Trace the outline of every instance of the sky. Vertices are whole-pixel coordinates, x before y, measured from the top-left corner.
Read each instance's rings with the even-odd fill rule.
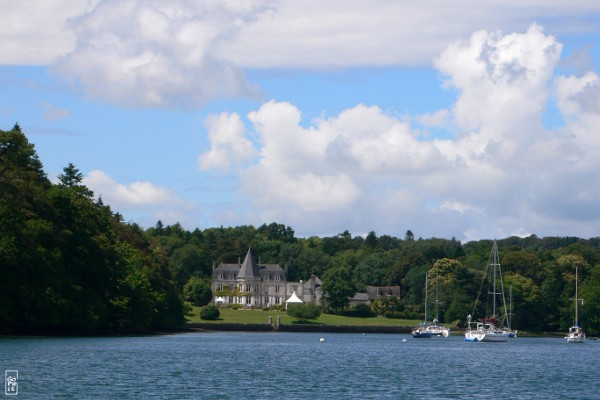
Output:
[[[0,1],[0,130],[10,130],[17,121],[37,152],[51,181],[71,162],[84,174],[84,184],[127,221],[146,227],[179,222],[186,230],[278,223],[294,228],[297,237],[332,236],[347,230],[354,236],[370,233],[403,237],[408,229],[417,237],[455,238],[462,241],[532,235],[600,237],[600,1],[505,0],[501,1],[304,0],[300,1],[83,0]]]

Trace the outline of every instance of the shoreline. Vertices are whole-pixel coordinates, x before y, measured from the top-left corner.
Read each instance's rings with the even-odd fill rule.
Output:
[[[411,334],[413,326],[369,326],[347,325],[342,326],[338,325],[298,324],[289,324],[277,326],[266,324],[247,324],[225,323],[196,323],[187,323],[188,331],[229,331],[252,332],[295,332],[318,333],[353,333],[360,334],[364,333],[399,334]],[[532,338],[564,338],[565,334],[557,332],[537,332],[521,331],[517,338],[521,337]],[[465,331],[463,328],[451,328],[451,336],[463,336]],[[595,337],[587,337],[588,340],[599,340]]]
[[[57,337],[72,338],[95,337],[129,337],[154,336],[209,331],[250,332],[266,332],[335,333],[370,334],[410,334],[413,328],[412,326],[375,326],[345,325],[299,324],[272,325],[268,324],[213,323],[189,322],[180,327],[168,330],[121,333],[92,332],[84,334],[80,333],[56,330],[41,332],[30,331],[6,330],[0,331],[0,338],[42,338]],[[564,338],[565,334],[558,332],[533,332],[523,331],[517,336],[523,338]],[[466,329],[458,328],[451,328],[451,336],[463,336]],[[586,337],[592,342],[600,339],[596,337]]]

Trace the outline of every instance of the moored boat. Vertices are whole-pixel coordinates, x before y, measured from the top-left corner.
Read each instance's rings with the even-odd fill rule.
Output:
[[[576,271],[575,286],[575,321],[573,326],[569,328],[568,337],[567,335],[566,339],[568,343],[585,343],[585,334],[582,329],[578,324],[578,277],[577,266],[575,266]]]
[[[472,315],[468,314],[468,328],[465,332],[465,340],[476,342],[507,342],[513,333],[508,327],[503,325],[503,322],[508,320],[504,292],[501,269],[496,241],[494,241],[490,257],[482,283],[487,279],[492,280],[492,291],[487,293],[491,298],[492,307],[491,316],[480,319],[476,324],[475,330],[472,326]],[[498,325],[496,317],[496,299],[501,294],[502,303],[504,310],[504,317],[502,322]],[[496,291],[497,278],[500,282],[501,293]],[[479,296],[479,293],[472,312],[475,312]],[[490,273],[488,277],[488,270]]]
[[[428,282],[427,277],[427,273],[426,271],[425,288],[425,310],[424,323],[412,329],[412,338],[431,338],[432,334],[428,329],[427,320],[427,310],[428,306],[427,299],[427,291],[428,293],[427,284]]]
[[[436,306],[436,316],[431,325],[427,328],[430,333],[434,336],[441,336],[446,337],[450,336],[450,329],[439,323],[439,268],[436,264],[436,302],[435,300]]]

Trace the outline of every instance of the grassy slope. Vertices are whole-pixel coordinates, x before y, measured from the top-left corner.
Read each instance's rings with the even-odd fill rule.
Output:
[[[193,307],[192,313],[186,316],[189,322],[216,323],[247,324],[268,324],[271,315],[274,325],[277,321],[277,317],[280,316],[282,325],[288,325],[296,322],[295,319],[287,315],[285,311],[276,311],[248,310],[242,309],[238,310],[226,309],[220,309],[220,318],[216,321],[207,321],[201,320],[199,316],[200,307]],[[411,320],[380,318],[359,318],[349,317],[327,314],[323,314],[316,320],[311,321],[311,323],[339,326],[417,326],[421,321]]]

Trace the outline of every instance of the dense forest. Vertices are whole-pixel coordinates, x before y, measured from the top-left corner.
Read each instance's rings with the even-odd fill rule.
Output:
[[[467,314],[483,311],[474,308],[493,243],[490,239],[464,243],[454,239],[418,238],[409,230],[399,237],[370,233],[364,237],[345,231],[331,237],[296,238],[292,228],[275,222],[257,227],[244,226],[186,230],[179,224],[165,226],[159,220],[154,227],[145,230],[113,211],[82,184],[82,175],[73,164],[66,165],[56,184],[50,182],[34,149],[17,124],[11,131],[0,131],[0,274],[0,332],[37,332],[108,333],[152,331],[177,328],[183,324],[187,302],[203,305],[212,298],[209,283],[213,263],[236,262],[251,247],[262,262],[287,266],[289,280],[307,279],[312,273],[320,277],[327,297],[325,312],[338,312],[348,307],[348,298],[370,285],[396,285],[401,287],[401,301],[374,305],[374,311],[385,315],[421,318],[424,311],[425,278],[428,273],[429,293],[435,293],[436,276],[439,280],[440,318],[442,322],[464,324]],[[504,289],[512,288],[513,329],[538,331],[567,331],[574,318],[575,272],[577,267],[580,299],[579,322],[590,335],[600,334],[600,238],[552,237],[540,238],[533,235],[526,238],[513,237],[497,240],[502,268]]]

